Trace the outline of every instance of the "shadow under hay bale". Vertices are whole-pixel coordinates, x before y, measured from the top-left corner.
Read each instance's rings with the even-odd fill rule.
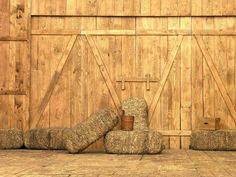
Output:
[[[18,149],[22,147],[23,147],[23,131],[16,129],[0,129],[0,149]]]
[[[191,149],[198,150],[225,150],[236,150],[236,130],[219,130],[215,131],[205,130],[196,130],[192,132],[191,139],[191,146],[190,144]]]
[[[77,153],[83,151],[83,150],[106,134],[107,132],[111,130],[116,126],[118,122],[118,118],[116,114],[109,108],[107,108],[93,114],[87,119],[83,122],[78,124],[75,128],[71,129],[64,134],[65,144],[67,150],[71,153]]]
[[[24,137],[24,144],[26,148],[31,149],[42,149],[61,150],[65,149],[63,135],[67,130],[68,132],[68,128],[44,128],[40,129],[32,129],[25,132]]]
[[[105,137],[105,146],[106,152],[110,153],[125,154],[144,154],[148,153],[151,154],[156,154],[161,152],[163,147],[162,146],[162,136],[160,133],[152,131],[125,131],[119,130],[117,131],[112,131],[108,133]]]
[[[148,115],[148,107],[146,102],[145,99],[136,97],[132,97],[122,102],[121,108],[125,111],[125,115],[130,116],[134,116],[134,125],[133,130],[140,130],[147,131],[148,129],[148,119],[147,121]]]

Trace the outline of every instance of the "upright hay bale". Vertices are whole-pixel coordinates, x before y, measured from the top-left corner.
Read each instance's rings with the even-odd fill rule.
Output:
[[[26,148],[33,149],[43,149],[60,150],[65,149],[64,144],[63,134],[69,129],[66,128],[43,128],[39,129],[32,129],[25,132],[24,137],[24,143]]]
[[[124,110],[126,115],[134,116],[134,126],[133,130],[140,130],[147,131],[148,129],[148,107],[146,102],[144,98],[131,97],[124,101],[123,101],[121,106],[122,110]]]
[[[65,141],[65,145],[67,149],[70,153],[77,153],[83,151],[83,150],[106,134],[107,132],[111,130],[116,126],[118,122],[118,118],[116,114],[109,108],[107,108],[100,111],[98,112],[93,114],[87,119],[83,122],[79,124],[74,128],[68,131],[67,132],[64,136]]]
[[[105,137],[105,146],[106,152],[110,153],[125,154],[145,154],[147,153],[152,154],[156,154],[161,152],[162,150],[162,136],[160,133],[152,131],[124,131],[118,130],[116,131],[112,131],[108,133]]]
[[[17,149],[22,147],[23,145],[23,132],[21,130],[15,129],[0,129],[0,149]]]
[[[190,147],[193,149],[198,150],[236,150],[236,130],[219,130],[215,131],[203,130],[196,130],[192,132],[191,139],[191,143]]]

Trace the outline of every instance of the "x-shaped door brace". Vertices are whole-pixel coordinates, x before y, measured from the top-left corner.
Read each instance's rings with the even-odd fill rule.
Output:
[[[35,115],[33,116],[38,117],[31,123],[31,127],[36,127],[41,120],[44,111],[50,99],[54,89],[60,77],[64,67],[68,59],[72,49],[77,39],[77,35],[72,35],[64,52],[54,74],[49,85],[45,94],[41,102],[40,103]],[[212,58],[207,49],[201,36],[197,35],[194,35],[198,45],[200,48],[203,54],[208,67],[216,83],[225,103],[227,106],[236,125],[236,111],[233,104],[221,79],[213,62]],[[121,102],[112,83],[112,81],[107,70],[97,46],[91,35],[84,34],[87,42],[93,54],[102,76],[108,89],[117,110],[119,112]],[[162,77],[159,83],[159,86],[151,102],[149,112],[149,116],[150,120],[149,123],[151,123],[152,119],[154,113],[162,92],[171,70],[179,48],[183,40],[184,35],[178,35],[178,36],[172,49],[170,55],[170,57],[165,67],[163,72]]]

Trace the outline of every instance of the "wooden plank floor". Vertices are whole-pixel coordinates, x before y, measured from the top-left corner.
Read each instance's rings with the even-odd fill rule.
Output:
[[[225,177],[230,176],[236,176],[236,152],[222,152],[182,150],[165,150],[161,155],[115,155],[99,153],[86,153],[74,155],[68,154],[64,151],[15,150],[8,150],[6,151],[0,151],[0,176],[4,177],[8,176],[11,177],[86,177],[144,177],[167,176],[173,177],[177,176],[184,177],[193,177],[204,176],[208,177],[219,176]]]

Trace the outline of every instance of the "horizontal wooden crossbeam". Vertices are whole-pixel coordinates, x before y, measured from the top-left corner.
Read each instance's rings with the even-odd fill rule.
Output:
[[[180,35],[189,36],[194,35],[215,36],[236,36],[236,31],[234,30],[185,30],[181,29],[175,30],[150,30],[146,29],[142,30],[131,30],[127,29],[117,30],[94,30],[66,29],[35,29],[37,30],[32,30],[31,33],[33,35],[91,35],[110,36],[108,35],[117,36],[115,35],[121,36],[125,35],[130,36],[173,36]]]
[[[0,90],[0,95],[25,95],[28,93],[26,91],[22,90]]]
[[[156,130],[159,132],[164,136],[191,136],[192,131],[188,130]]]

